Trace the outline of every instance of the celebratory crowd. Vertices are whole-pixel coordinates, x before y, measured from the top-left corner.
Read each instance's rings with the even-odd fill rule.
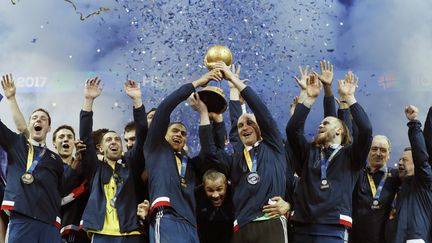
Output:
[[[126,151],[120,134],[108,128],[93,130],[93,104],[102,92],[102,83],[98,77],[87,80],[83,93],[83,102],[77,134],[70,125],[62,125],[53,131],[52,141],[55,152],[47,148],[47,135],[51,130],[51,118],[47,110],[40,108],[34,110],[27,123],[16,101],[16,88],[11,74],[4,75],[1,81],[3,93],[10,106],[10,112],[16,127],[10,129],[0,120],[0,145],[7,156],[7,175],[2,175],[2,222],[0,226],[1,242],[18,243],[26,242],[189,243],[281,243],[285,242],[306,243],[432,242],[432,175],[430,154],[432,150],[432,107],[428,112],[423,131],[416,106],[408,105],[404,110],[407,120],[407,132],[410,144],[400,156],[397,170],[387,166],[391,152],[391,141],[384,135],[373,135],[372,126],[367,114],[355,97],[358,79],[350,70],[337,84],[338,98],[333,95],[332,88],[334,76],[333,64],[325,60],[320,62],[320,72],[299,67],[300,75],[294,78],[301,90],[290,106],[291,118],[287,122],[285,136],[279,131],[272,115],[258,94],[240,78],[240,66],[227,66],[224,62],[211,63],[211,70],[195,81],[183,85],[166,97],[157,107],[147,111],[142,102],[141,86],[131,79],[124,83],[124,90],[133,104],[133,122],[126,125],[123,134]],[[230,129],[228,135],[223,115],[209,110],[197,91],[213,80],[227,80],[230,87],[229,102]],[[185,99],[194,111],[199,113],[199,141],[201,150],[196,157],[190,157],[186,143],[188,128],[180,121],[170,121],[170,114]],[[324,89],[324,116],[311,142],[304,135],[305,123],[313,105]],[[245,113],[245,104],[253,113]]]

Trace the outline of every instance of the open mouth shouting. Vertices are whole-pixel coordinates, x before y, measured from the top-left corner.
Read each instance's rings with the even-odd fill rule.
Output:
[[[119,150],[118,146],[114,145],[112,146],[110,146],[109,149],[110,151],[115,153],[119,151]]]
[[[180,146],[182,143],[182,139],[179,137],[173,137],[172,142],[173,140],[173,143]]]
[[[41,126],[38,124],[37,123],[34,127],[34,129],[37,133],[38,132],[42,131],[42,126]]]

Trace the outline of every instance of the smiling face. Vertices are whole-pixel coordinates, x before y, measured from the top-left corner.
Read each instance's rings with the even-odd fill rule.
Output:
[[[108,131],[102,138],[102,145],[101,150],[103,151],[104,155],[105,158],[112,161],[116,161],[120,159],[121,159],[122,153],[122,144],[120,136],[115,132],[111,131]]]
[[[337,143],[340,143],[340,139],[342,131],[342,126],[340,122],[337,118],[333,117],[326,117],[320,124],[318,130],[317,138],[316,139],[316,143],[322,145],[329,145]]]
[[[37,142],[41,143],[45,143],[47,133],[50,131],[50,120],[49,116],[46,112],[39,110],[35,110],[32,114],[29,121],[28,128],[30,133],[30,137]]]
[[[64,128],[63,128],[59,130],[54,134],[53,142],[56,149],[61,158],[67,158],[72,156],[72,154],[74,147],[74,140],[75,138],[73,133],[70,129]]]
[[[390,158],[390,145],[388,140],[386,136],[378,135],[373,138],[373,139],[371,147],[368,156],[368,163],[369,167],[375,169],[379,169],[383,167],[388,161]]]
[[[181,151],[184,146],[186,142],[186,135],[187,135],[185,126],[179,123],[172,123],[168,128],[167,132],[165,136],[166,141],[170,144],[173,150],[177,152],[181,152]]]
[[[406,151],[405,150],[399,160],[398,165],[399,177],[401,178],[414,175],[414,166],[411,149]]]
[[[227,187],[225,179],[225,178],[220,177],[214,180],[208,179],[207,178],[204,182],[204,189],[208,198],[211,202],[214,207],[219,207],[224,203]]]
[[[237,124],[238,128],[238,132],[241,140],[244,145],[249,146],[253,146],[260,138],[260,129],[257,124],[256,121],[255,117],[251,114],[243,114],[239,119]]]

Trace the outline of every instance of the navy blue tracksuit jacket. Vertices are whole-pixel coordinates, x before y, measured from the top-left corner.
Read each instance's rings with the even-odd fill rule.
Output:
[[[431,234],[432,210],[432,170],[430,164],[424,137],[421,130],[421,123],[418,121],[412,121],[407,124],[409,128],[408,134],[412,150],[412,154],[414,163],[414,176],[404,177],[401,188],[397,195],[396,202],[396,218],[387,222],[386,229],[386,242],[397,243],[404,243],[408,240],[413,239],[422,239],[426,242],[432,242]]]
[[[91,134],[93,122],[93,112],[81,111],[80,118],[80,137],[85,143],[87,147],[83,157],[82,163],[84,168],[90,179],[90,196],[82,217],[84,229],[102,230],[106,212],[106,198],[104,189],[104,185],[108,183],[115,172],[123,182],[121,187],[116,190],[120,190],[115,204],[117,211],[120,229],[121,233],[131,232],[140,228],[140,224],[136,212],[137,206],[135,184],[135,177],[139,177],[144,167],[143,152],[143,146],[148,129],[145,108],[142,106],[133,110],[134,119],[136,126],[136,141],[132,149],[126,153],[120,162],[116,163],[114,170],[105,162],[98,160]]]
[[[257,172],[262,180],[258,184],[252,185],[247,182],[247,178],[249,171],[246,161],[243,154],[243,150],[235,150],[234,155],[230,156],[224,151],[216,146],[211,135],[212,130],[210,126],[201,126],[203,133],[201,142],[202,150],[206,156],[223,168],[222,171],[227,171],[232,181],[233,195],[233,202],[235,213],[234,229],[237,229],[259,217],[263,216],[262,207],[267,204],[268,200],[274,196],[284,196],[286,187],[286,175],[287,161],[286,152],[281,137],[276,124],[267,108],[254,91],[250,87],[246,87],[241,93],[244,98],[254,113],[262,134],[263,139],[257,149]]]
[[[367,115],[359,104],[355,103],[350,107],[350,111],[356,124],[359,128],[359,132],[354,138],[354,143],[345,146],[336,154],[327,169],[327,179],[331,187],[325,190],[320,190],[321,178],[320,155],[320,149],[307,142],[304,136],[303,131],[304,124],[310,109],[302,104],[298,104],[294,113],[287,126],[287,136],[293,149],[296,158],[303,164],[299,182],[296,189],[294,198],[295,204],[291,219],[295,222],[310,224],[341,224],[351,228],[352,222],[352,192],[360,172],[364,165],[372,140],[372,128]]]

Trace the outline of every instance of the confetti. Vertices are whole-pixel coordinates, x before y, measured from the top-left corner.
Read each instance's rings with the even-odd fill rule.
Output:
[[[75,3],[70,0],[64,0],[72,5],[76,13],[80,15],[80,20],[83,21],[95,15],[98,15],[103,13],[104,12],[112,10],[110,8],[100,7],[99,10],[98,10],[86,15],[79,11],[78,10],[75,4]]]

